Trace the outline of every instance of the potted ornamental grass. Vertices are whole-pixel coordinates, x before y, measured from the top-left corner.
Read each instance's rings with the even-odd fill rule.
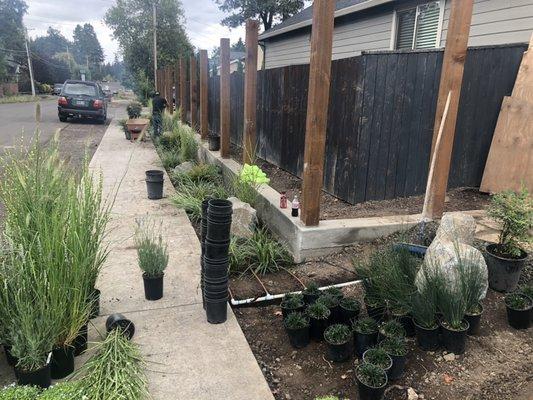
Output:
[[[324,338],[328,345],[328,351],[329,359],[334,362],[342,362],[348,360],[351,356],[352,352],[353,334],[349,326],[342,324],[334,324],[327,328],[324,333]]]
[[[531,315],[533,312],[533,302],[532,298],[521,292],[509,293],[505,298],[505,306],[506,304],[507,317],[509,325],[515,329],[528,329],[531,324]]]
[[[435,292],[426,286],[421,292],[415,294],[412,299],[411,312],[415,328],[416,340],[419,347],[425,351],[434,351],[438,349],[440,345],[439,336],[439,327],[436,314],[436,299]]]
[[[367,363],[363,363],[357,367],[355,374],[358,385],[359,400],[379,400],[383,397],[388,381],[386,372],[381,368],[375,365]]]
[[[340,309],[341,323],[347,324],[351,324],[351,322],[359,317],[361,306],[360,302],[356,299],[347,297],[343,297],[340,302]]]
[[[379,330],[379,334],[381,339],[390,338],[403,338],[406,336],[406,332],[403,326],[399,321],[395,320],[391,320],[384,322],[380,325]]]
[[[483,312],[483,306],[480,300],[485,297],[486,291],[486,279],[482,274],[482,269],[478,262],[481,260],[476,260],[473,256],[469,257],[458,256],[458,261],[457,270],[459,277],[460,290],[465,300],[466,309],[464,318],[469,323],[468,335],[477,335],[479,332],[481,319]]]
[[[369,317],[365,317],[357,320],[353,322],[352,327],[354,338],[355,349],[358,356],[361,357],[366,350],[376,345],[378,338],[378,324],[373,318]]]
[[[455,354],[463,354],[465,350],[467,333],[469,328],[469,322],[464,319],[467,307],[465,299],[462,294],[443,285],[439,294],[439,309],[442,314],[442,318],[440,322],[441,329],[441,341],[444,349]]]
[[[527,189],[523,187],[518,193],[507,191],[493,195],[490,206],[487,211],[488,215],[502,225],[498,243],[487,245],[485,254],[489,275],[489,286],[494,290],[502,292],[513,292],[516,288],[522,271],[529,254],[521,247],[522,243],[532,242],[529,232],[533,224],[533,201]]]
[[[318,285],[314,282],[312,282],[307,285],[305,289],[302,293],[304,297],[304,301],[306,305],[309,305],[315,302],[320,296],[322,292],[320,291]]]
[[[403,375],[405,367],[406,362],[406,358],[408,351],[406,340],[404,338],[396,337],[391,337],[383,340],[380,344],[380,348],[384,351],[391,357],[392,361],[392,366],[387,372],[389,380],[394,380],[398,379]]]
[[[330,295],[340,300],[344,297],[344,295],[341,289],[337,287],[333,286],[331,286],[323,291],[323,294]]]
[[[153,225],[145,221],[139,221],[135,236],[135,244],[137,251],[138,263],[140,268],[143,272],[142,276],[144,283],[145,296],[146,300],[153,301],[160,300],[163,296],[163,290],[164,272],[168,265],[169,258],[167,246],[163,241],[161,231],[156,232]]]
[[[324,292],[316,301],[326,306],[331,312],[329,320],[330,324],[335,324],[341,320],[340,297],[331,292],[322,291]]]
[[[376,366],[380,368],[388,373],[389,369],[393,366],[393,360],[385,350],[379,347],[374,347],[367,350],[363,353],[363,363],[368,363]]]
[[[319,341],[324,340],[324,332],[329,324],[329,320],[331,312],[326,305],[319,302],[311,303],[307,308],[307,314],[310,319],[310,335],[314,340]]]
[[[126,122],[126,126],[131,136],[131,140],[136,140],[149,123],[149,119],[141,118],[140,119],[142,111],[142,104],[138,102],[134,101],[129,103],[127,107],[127,111],[129,119]]]
[[[292,346],[297,349],[306,347],[309,343],[310,339],[310,322],[309,318],[305,313],[299,312],[291,312],[284,320],[284,326],[289,338],[289,340]]]
[[[283,298],[280,305],[282,310],[282,315],[285,319],[290,313],[295,312],[300,312],[304,311],[304,307],[305,307],[303,295],[298,293],[287,293]]]

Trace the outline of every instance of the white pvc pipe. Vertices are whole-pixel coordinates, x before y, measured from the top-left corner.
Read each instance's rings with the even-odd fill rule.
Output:
[[[279,299],[284,297],[287,293],[282,294],[275,294],[277,295],[268,294],[264,296],[256,298],[250,298],[242,300],[236,300],[232,298],[231,303],[232,306],[238,306],[268,301]],[[345,282],[343,283],[325,286],[318,289],[321,291],[334,287],[338,288],[350,286],[359,283],[363,280],[357,280],[355,281]],[[303,291],[296,291],[294,292],[288,292],[291,294],[299,294]]]

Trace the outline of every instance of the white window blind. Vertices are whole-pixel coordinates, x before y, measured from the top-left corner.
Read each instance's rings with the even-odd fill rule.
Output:
[[[402,10],[397,12],[397,21],[396,44],[396,49],[413,49],[432,48],[440,46],[437,42],[440,18],[441,14],[441,2],[433,1],[410,9]]]

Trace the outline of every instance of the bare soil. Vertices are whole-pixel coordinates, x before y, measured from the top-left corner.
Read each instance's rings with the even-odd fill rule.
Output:
[[[422,212],[424,196],[415,196],[388,200],[370,201],[353,205],[341,200],[322,190],[320,212],[320,220],[357,218],[386,216],[417,214]],[[489,202],[489,195],[480,192],[473,188],[456,188],[448,191],[445,206],[445,212],[485,209]],[[257,159],[257,164],[267,175],[270,179],[270,186],[279,192],[285,191],[290,202],[296,194],[301,199],[301,191],[302,179],[262,159]],[[232,158],[242,163],[241,153],[238,148],[232,147]]]

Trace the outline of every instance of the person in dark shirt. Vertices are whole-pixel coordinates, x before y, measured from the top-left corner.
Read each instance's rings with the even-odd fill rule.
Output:
[[[152,118],[154,130],[154,136],[157,137],[161,134],[162,126],[162,114],[167,106],[168,104],[166,99],[161,96],[159,92],[155,92],[152,101]]]

